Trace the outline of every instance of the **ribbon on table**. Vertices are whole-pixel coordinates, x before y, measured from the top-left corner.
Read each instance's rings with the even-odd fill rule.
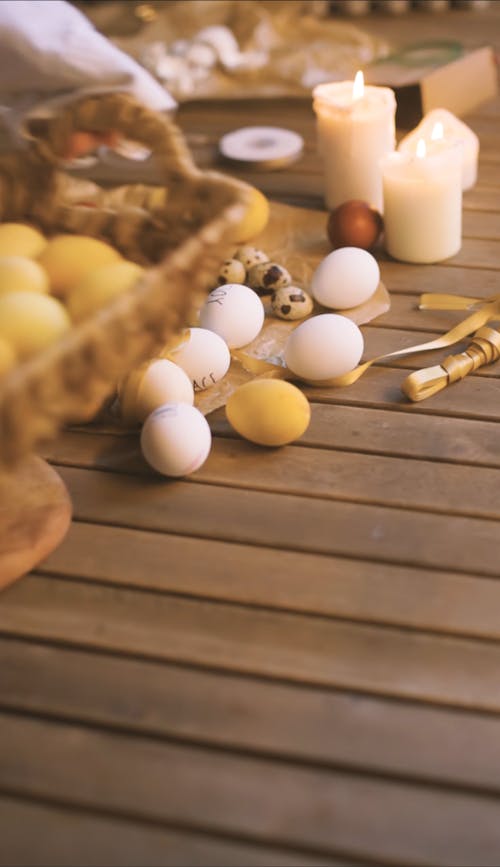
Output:
[[[464,378],[467,374],[485,364],[498,360],[500,356],[500,331],[487,327],[483,327],[476,332],[470,345],[464,353],[448,356],[441,364],[414,372],[405,379],[401,387],[404,394],[411,400],[415,402],[428,398],[449,385]]]
[[[490,327],[481,327],[474,335],[470,345],[463,353],[449,356],[440,364],[411,373],[404,381],[401,387],[404,394],[411,400],[415,402],[425,399],[437,393],[448,385],[458,381],[485,364],[492,363],[500,358],[500,332]],[[426,293],[421,296],[419,309],[460,310],[475,310],[486,313],[487,319],[492,319],[500,310],[500,296],[495,295],[485,299],[473,297],[442,294],[434,295]],[[473,317],[469,317],[466,323]]]
[[[470,315],[439,338],[376,357],[363,363],[344,375],[318,381],[298,377],[279,360],[269,360],[259,359],[249,355],[243,350],[233,351],[233,356],[248,370],[257,375],[264,375],[290,379],[298,379],[310,385],[322,387],[335,387],[351,385],[359,379],[370,366],[383,360],[402,357],[416,353],[448,347],[462,340],[482,328],[489,321],[500,315],[500,295],[495,295],[487,299],[439,294],[423,294],[419,305],[420,309],[465,310],[474,310]],[[485,359],[481,364],[496,360],[497,334],[493,329],[487,329],[488,337],[477,335],[473,344],[479,347]],[[416,372],[407,390],[403,389],[405,394],[412,400],[420,400],[434,392],[425,393],[428,388],[428,381],[425,376],[419,377],[420,372]],[[463,377],[457,375],[458,368],[464,372],[467,362],[453,364],[447,359],[448,365],[457,379]],[[473,353],[475,366],[470,367],[463,375],[479,366],[481,355],[477,356],[474,348]],[[446,384],[450,381],[455,381],[446,370],[439,373],[448,377]],[[423,382],[422,393],[420,397],[420,381]],[[483,341],[491,348],[483,349]]]

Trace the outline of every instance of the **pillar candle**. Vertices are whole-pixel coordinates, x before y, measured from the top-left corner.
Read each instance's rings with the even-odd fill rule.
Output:
[[[416,154],[397,152],[387,156],[382,162],[384,205],[384,241],[387,252],[394,258],[408,263],[432,263],[446,259],[456,254],[461,246],[462,206],[461,163],[461,143],[456,143],[438,152],[426,153],[425,143],[422,138],[417,145]]]
[[[364,201],[381,212],[383,203],[380,159],[395,149],[395,121],[396,101],[394,91],[386,87],[364,86],[362,73],[358,73],[355,80],[319,84],[313,91],[313,104],[317,121],[318,149],[323,162],[325,189],[324,195],[327,208],[332,210],[345,201],[356,199]]]
[[[468,190],[476,183],[479,148],[479,139],[475,133],[452,113],[445,109],[435,109],[426,114],[418,126],[401,140],[397,151],[415,153],[418,140],[424,138],[428,152],[439,150],[458,141],[463,142],[462,159],[462,190]]]

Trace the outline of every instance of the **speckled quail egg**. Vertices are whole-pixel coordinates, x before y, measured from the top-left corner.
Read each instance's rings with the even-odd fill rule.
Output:
[[[247,272],[247,284],[260,295],[270,294],[284,287],[291,285],[292,281],[291,275],[286,268],[279,264],[274,262],[268,262],[255,265]]]
[[[224,261],[219,271],[217,279],[217,285],[220,285],[232,283],[244,283],[246,275],[245,267],[241,261],[235,258],[231,258]]]
[[[279,289],[273,293],[271,301],[271,306],[273,314],[279,318],[287,320],[297,320],[305,318],[312,312],[314,304],[312,297],[299,287],[295,286],[287,286]]]
[[[265,252],[250,245],[246,245],[238,248],[233,256],[242,263],[247,272],[254,266],[258,264],[268,262],[270,257]]]

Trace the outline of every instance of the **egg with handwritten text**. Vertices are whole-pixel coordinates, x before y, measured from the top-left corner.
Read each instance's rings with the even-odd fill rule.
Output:
[[[251,342],[259,333],[264,323],[265,313],[262,301],[250,288],[242,284],[233,283],[219,286],[210,293],[200,311],[199,321],[202,328],[208,329],[219,335],[225,341],[229,348],[239,348]]]
[[[169,349],[163,357],[167,357],[185,371],[191,380],[195,392],[201,391],[212,386],[225,376],[229,368],[231,359],[229,349],[225,341],[213,331],[208,329],[194,327],[189,329],[188,337],[172,349]]]

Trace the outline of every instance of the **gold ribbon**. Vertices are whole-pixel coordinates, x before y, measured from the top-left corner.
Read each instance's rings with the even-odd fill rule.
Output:
[[[353,384],[374,364],[380,361],[448,347],[474,334],[472,341],[464,352],[449,356],[440,364],[411,373],[402,384],[402,391],[409,399],[415,402],[431,396],[448,385],[461,379],[484,364],[492,363],[500,358],[500,331],[485,326],[487,322],[500,316],[500,295],[494,295],[487,298],[424,293],[420,297],[419,310],[468,310],[472,313],[460,323],[438,338],[377,357],[363,363],[344,375],[323,380],[310,380],[299,377],[290,370],[279,357],[264,359],[250,355],[243,349],[231,351],[232,358],[238,361],[247,371],[255,376],[285,379],[298,379],[310,385],[320,387],[343,387]],[[180,335],[176,335],[164,348],[160,356],[175,361],[176,352],[189,336],[189,329],[185,329]]]
[[[438,392],[451,383],[461,380],[468,374],[483,365],[498,360],[500,356],[500,332],[488,327],[483,327],[477,331],[468,349],[460,354],[448,356],[441,364],[414,372],[405,379],[401,387],[404,394],[411,400],[415,402],[428,398]]]
[[[278,360],[274,361],[259,359],[249,355],[242,350],[233,351],[233,355],[248,371],[257,375],[267,375],[290,379],[298,379],[312,386],[325,387],[335,387],[351,385],[359,379],[370,366],[383,360],[403,357],[411,354],[448,347],[468,337],[482,327],[490,320],[500,315],[500,295],[495,295],[488,299],[440,294],[425,294],[421,296],[420,309],[463,310],[473,310],[474,312],[439,338],[376,357],[359,365],[351,371],[340,376],[322,380],[312,380],[298,377]],[[408,391],[403,387],[404,393],[412,400],[420,400],[429,393],[418,397],[418,372],[411,381]],[[494,352],[491,357],[488,349],[486,363],[495,359]],[[481,339],[496,346],[496,338],[490,341],[483,337]],[[406,386],[407,380],[402,386]]]

